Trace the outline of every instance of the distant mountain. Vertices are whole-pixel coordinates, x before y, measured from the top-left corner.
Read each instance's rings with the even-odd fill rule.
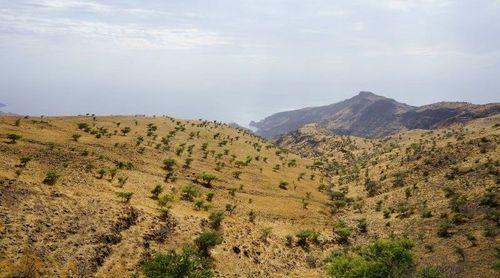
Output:
[[[252,134],[254,132],[250,129],[242,126],[237,123],[233,122],[230,123],[228,123],[228,125],[234,128],[243,130],[247,132]]]
[[[412,106],[369,92],[360,92],[358,95],[338,103],[317,107],[313,107],[278,113],[270,116],[259,122],[253,122],[249,124],[257,129],[256,134],[269,138],[273,138],[293,131],[307,124],[316,123],[320,127],[334,134],[359,136],[364,137],[381,137],[396,133],[402,130],[413,129],[429,129],[443,127],[456,123],[466,122],[473,119],[490,116],[500,112],[500,104],[477,105],[466,103],[443,102],[419,107]]]

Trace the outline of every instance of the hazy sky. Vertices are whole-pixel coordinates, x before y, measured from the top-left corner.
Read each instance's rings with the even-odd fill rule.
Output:
[[[444,100],[468,101],[479,103],[500,101],[500,0],[426,0],[404,1],[388,0],[342,1],[320,0],[140,0],[135,1],[125,0],[0,0],[0,102],[8,104],[7,111],[31,114],[80,114],[88,112],[99,114],[167,114],[178,117],[215,119],[245,124],[282,110],[333,103],[352,96],[361,90],[368,90],[413,105],[419,105]]]

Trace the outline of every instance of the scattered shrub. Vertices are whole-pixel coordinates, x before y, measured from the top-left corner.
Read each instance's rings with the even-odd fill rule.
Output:
[[[159,184],[157,184],[151,191],[152,196],[150,197],[153,199],[158,199],[159,193],[160,195],[163,191],[163,186]]]
[[[198,248],[198,249],[202,256],[209,257],[209,253],[210,249],[222,243],[223,239],[222,235],[219,232],[215,231],[206,231],[202,233],[195,239],[195,243]]]
[[[224,217],[224,213],[221,211],[214,211],[210,214],[209,218],[210,222],[210,226],[214,229],[219,229],[221,225],[222,221]]]
[[[15,134],[8,134],[7,137],[8,140],[9,138],[10,142],[10,143],[15,144],[17,141],[18,140],[22,138],[22,136]]]
[[[47,172],[43,181],[41,181],[45,184],[50,185],[54,185],[57,181],[59,179],[60,175],[56,173],[57,172],[51,170]]]
[[[117,197],[121,198],[123,199],[125,203],[129,203],[133,195],[133,193],[131,192],[116,192]]]
[[[199,189],[192,185],[187,185],[189,186],[184,186],[182,189],[182,194],[181,198],[184,200],[193,202],[191,201],[195,200],[193,199],[199,196],[200,194]]]

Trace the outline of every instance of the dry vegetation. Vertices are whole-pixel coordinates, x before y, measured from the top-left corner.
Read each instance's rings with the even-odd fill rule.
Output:
[[[494,277],[498,268],[498,182],[500,117],[480,119],[467,125],[432,131],[410,131],[380,140],[328,135],[314,129],[280,140],[281,147],[241,130],[216,122],[179,120],[167,117],[103,117],[87,115],[79,117],[20,118],[3,116],[0,122],[0,277],[123,277],[138,276],[159,277],[155,271],[168,260],[170,271],[184,268],[202,277],[213,275],[220,277],[303,277],[340,276],[338,270],[357,274],[359,269],[371,270],[375,264],[370,257],[384,257],[373,250],[393,250],[402,259],[381,273],[400,276],[441,277],[437,272],[450,277]],[[285,150],[293,149],[304,158]]]

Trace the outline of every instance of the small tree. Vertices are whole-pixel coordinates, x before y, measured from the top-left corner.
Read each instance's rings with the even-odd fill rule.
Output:
[[[118,177],[118,182],[121,188],[122,187],[126,184],[126,183],[128,179],[128,177],[123,176],[119,176],[121,177]]]
[[[97,172],[98,177],[97,175],[98,180],[99,179],[102,179],[106,173],[106,170],[104,168],[100,168]]]
[[[76,133],[72,135],[73,140],[76,142],[78,141],[81,136],[81,134],[78,134]]]
[[[163,160],[164,169],[170,172],[174,171],[173,170],[173,168],[176,164],[176,160],[172,158],[167,158]]]
[[[221,211],[214,211],[210,214],[209,219],[211,221],[210,226],[214,229],[219,229],[221,225],[222,221],[224,217],[224,213]]]
[[[207,192],[206,195],[206,199],[209,203],[210,202],[212,201],[215,194],[214,192]]]
[[[225,207],[227,212],[228,212],[231,216],[236,208],[236,205],[230,204],[226,204],[226,206]]]
[[[27,156],[24,156],[20,158],[20,162],[19,167],[24,168],[25,168],[28,162],[31,161],[31,157]]]
[[[163,186],[159,184],[157,184],[151,191],[152,196],[150,197],[153,199],[158,199],[159,193],[160,195],[163,191]]]
[[[158,202],[159,206],[163,207],[174,200],[174,197],[172,195],[168,194],[164,194],[158,198]]]
[[[8,134],[7,137],[8,140],[9,138],[10,142],[10,143],[15,144],[17,141],[18,140],[22,138],[22,136],[15,134]]]
[[[343,244],[348,242],[348,239],[352,232],[352,230],[344,221],[340,221],[336,223],[334,227],[334,233],[339,237],[338,242],[339,240],[339,243]]]
[[[240,175],[242,174],[242,171],[234,171],[232,174],[235,179],[240,179]]]
[[[187,169],[188,168],[190,168],[190,166],[193,160],[192,158],[186,158],[184,163],[183,167]]]
[[[57,181],[60,176],[59,174],[58,174],[54,171],[51,170],[47,172],[45,177],[43,181],[41,181],[45,184],[50,185],[54,185]]]
[[[125,136],[131,131],[131,128],[129,127],[125,127],[121,129],[121,131],[124,137]]]
[[[202,256],[209,257],[210,255],[210,249],[222,243],[223,239],[222,235],[219,232],[215,231],[206,231],[201,234],[195,239],[195,243],[198,248],[198,249]]]
[[[109,170],[110,174],[110,181],[113,181],[118,171],[118,168],[114,167]]]
[[[198,197],[200,193],[199,192],[198,188],[192,185],[188,185],[190,186],[184,186],[182,189],[182,199],[185,200],[192,202],[194,199],[194,198]]]
[[[204,185],[207,187],[212,187],[212,182],[218,179],[215,175],[204,172],[197,176],[197,180],[201,180],[203,185]]]
[[[116,192],[117,197],[121,198],[123,199],[125,203],[129,203],[134,193],[130,192]]]
[[[272,233],[272,227],[266,227],[261,230],[261,239],[265,242],[267,242],[269,237]]]

